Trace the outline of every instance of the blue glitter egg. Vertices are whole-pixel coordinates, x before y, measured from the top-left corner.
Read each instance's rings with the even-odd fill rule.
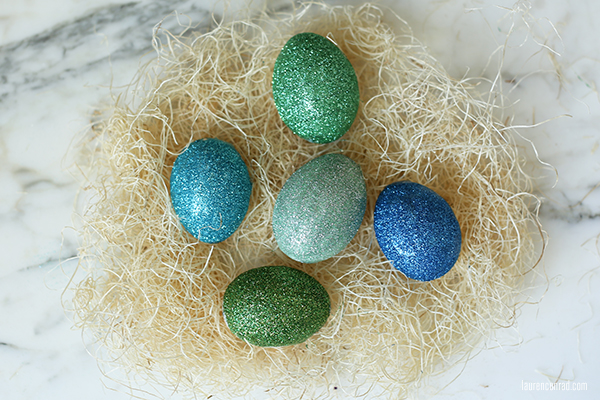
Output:
[[[339,253],[348,245],[359,229],[366,210],[366,186],[360,166],[348,157],[340,154],[326,154],[310,161],[295,172],[285,183],[276,201],[273,213],[272,224],[274,235],[280,249],[292,259],[305,263],[315,263],[329,258]]]
[[[434,191],[420,184],[407,181],[402,181],[388,185],[380,194],[377,200],[374,213],[374,227],[377,240],[382,251],[394,267],[410,278],[421,281],[431,281],[444,275],[453,267],[457,260],[460,252],[462,240],[460,226],[454,213],[448,203]]]
[[[202,139],[192,143],[179,155],[174,164],[170,181],[170,188],[172,205],[182,224],[189,233],[204,243],[217,243],[226,239],[234,233],[244,219],[248,209],[252,189],[252,185],[247,167],[240,155],[231,144],[217,139]]]

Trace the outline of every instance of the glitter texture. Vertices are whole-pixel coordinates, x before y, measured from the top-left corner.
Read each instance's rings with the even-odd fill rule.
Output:
[[[274,235],[281,250],[292,259],[305,263],[314,263],[330,258],[344,249],[356,234],[361,224],[366,208],[366,187],[360,166],[346,156],[339,154],[327,154],[310,161],[295,172],[284,185],[275,203],[272,223]]]
[[[304,342],[325,324],[330,314],[330,298],[324,287],[314,278],[302,271],[284,266],[266,266],[247,271],[238,276],[226,289],[223,300],[223,313],[228,327],[235,335],[253,345],[264,347],[275,347],[292,345]]]
[[[276,107],[283,122],[297,135],[311,142],[318,143],[327,143],[338,139],[349,130],[357,114],[360,99],[357,77],[351,64],[342,51],[328,39],[313,33],[301,33],[292,37],[284,46],[275,62],[272,81],[273,95]]]
[[[446,274],[455,264],[460,253],[461,245],[461,230],[455,215],[448,203],[434,191],[420,184],[406,181],[402,181],[388,185],[380,194],[376,203],[374,215],[374,227],[379,246],[392,265],[408,277],[416,280],[425,281],[436,279]]]
[[[182,224],[187,231],[201,241],[208,243],[217,243],[226,239],[235,232],[243,220],[248,209],[252,186],[247,167],[237,151],[231,144],[217,139],[204,139],[193,142],[179,155],[174,164],[170,181],[170,188],[172,205]]]

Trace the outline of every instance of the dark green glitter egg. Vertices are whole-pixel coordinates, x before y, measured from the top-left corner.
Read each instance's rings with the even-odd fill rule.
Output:
[[[292,345],[304,342],[325,324],[330,314],[330,298],[324,287],[314,278],[302,271],[284,266],[265,266],[244,272],[234,279],[225,291],[223,302],[223,313],[229,329],[238,337],[253,345],[264,347],[275,347]]]
[[[338,139],[348,131],[356,116],[359,105],[359,91],[357,77],[351,64],[344,54],[334,43],[322,36],[312,33],[301,33],[292,37],[284,46],[275,62],[272,81],[273,95],[276,107],[283,122],[297,135],[311,142],[318,143],[328,143]]]

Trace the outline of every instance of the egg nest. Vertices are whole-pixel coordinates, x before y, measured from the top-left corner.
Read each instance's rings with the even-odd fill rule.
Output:
[[[86,155],[88,204],[82,214],[80,268],[87,276],[74,281],[72,307],[76,326],[84,329],[89,347],[108,376],[129,386],[132,393],[144,398],[157,384],[185,397],[275,396],[279,398],[360,397],[403,398],[422,385],[424,378],[467,359],[496,328],[512,326],[526,276],[535,264],[540,232],[535,213],[537,203],[513,138],[514,131],[493,117],[496,106],[478,96],[466,82],[452,79],[416,40],[403,20],[395,19],[393,28],[384,21],[384,12],[372,5],[333,7],[309,3],[287,14],[272,14],[221,24],[206,34],[157,32],[154,39],[158,58],[143,69],[130,89],[134,96],[120,98],[97,130]],[[367,212],[356,236],[340,254],[316,264],[297,263],[279,251],[270,222],[278,193],[293,172],[312,159],[327,153],[343,153],[360,165],[367,184]],[[353,126],[340,140],[327,144],[312,144],[293,134],[280,119],[272,98],[271,78],[276,57],[290,36],[309,30],[332,39],[350,60],[358,76],[361,104]],[[277,348],[254,347],[234,336],[227,327],[221,309],[226,286],[243,271],[266,265],[283,265],[299,269],[317,279],[330,294],[332,310],[325,327],[302,344]],[[376,198],[387,184],[402,180],[417,182],[434,190],[450,204],[459,222],[463,238],[461,254],[454,268],[442,278],[429,282],[412,281],[391,266],[379,248],[372,225]],[[212,137],[232,143],[247,164],[253,184],[249,210],[241,226],[230,238],[214,246],[200,242],[184,231],[170,204],[169,179],[176,156],[194,140]]]

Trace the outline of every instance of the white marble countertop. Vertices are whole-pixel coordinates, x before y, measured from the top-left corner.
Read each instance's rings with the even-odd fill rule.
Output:
[[[0,249],[0,399],[128,399],[128,394],[108,389],[114,385],[101,374],[61,306],[61,293],[76,265],[77,238],[70,227],[78,186],[68,171],[71,161],[65,155],[77,135],[89,128],[94,110],[110,103],[110,95],[130,81],[138,67],[140,58],[151,50],[152,27],[176,9],[201,25],[209,22],[210,13],[223,10],[210,0],[111,0],[0,0]],[[550,240],[539,273],[548,275],[547,285],[540,276],[538,285],[527,292],[538,304],[524,305],[518,317],[518,329],[498,332],[509,345],[483,350],[467,363],[459,377],[444,387],[455,375],[447,373],[421,394],[422,398],[461,399],[509,398],[518,399],[591,399],[600,397],[600,317],[599,237],[600,223],[600,96],[595,86],[600,80],[600,3],[594,0],[566,1],[541,0],[517,3],[521,7],[532,5],[527,16],[542,43],[558,51],[555,56],[546,50],[534,55],[540,44],[516,35],[510,45],[502,71],[507,81],[525,79],[506,94],[513,105],[514,125],[536,125],[519,131],[536,146],[540,159],[558,170],[557,183],[552,169],[535,169],[539,194],[545,199],[539,215]],[[453,77],[493,75],[493,68],[484,69],[488,58],[501,42],[511,16],[514,1],[488,0],[402,0],[389,3],[413,28],[415,33]],[[543,383],[560,381],[585,390],[564,392],[523,390],[523,383]]]

